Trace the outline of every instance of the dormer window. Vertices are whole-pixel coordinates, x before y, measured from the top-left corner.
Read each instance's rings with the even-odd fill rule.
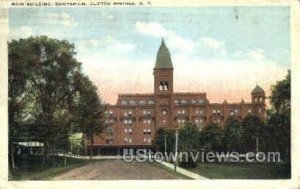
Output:
[[[136,105],[136,101],[132,100],[130,101],[130,105]]]
[[[121,103],[121,105],[127,105],[127,101],[126,100],[122,100]]]
[[[149,100],[148,103],[149,105],[153,105],[154,103],[154,101],[153,100]]]

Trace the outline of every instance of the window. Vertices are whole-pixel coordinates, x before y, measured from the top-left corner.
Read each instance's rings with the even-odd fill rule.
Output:
[[[200,112],[197,110],[196,109],[195,114],[198,114]]]
[[[251,113],[253,111],[250,109],[248,109],[248,113]]]
[[[151,129],[146,130],[148,131],[148,134],[151,134]]]
[[[132,124],[132,120],[128,120],[128,124]]]
[[[128,113],[126,112],[124,112],[124,116],[127,117],[128,115]]]
[[[145,134],[147,134],[147,129],[144,129],[143,132]]]
[[[196,104],[197,101],[194,99],[192,99],[191,102],[192,104]]]
[[[126,100],[122,100],[121,103],[121,105],[127,105],[127,101]]]
[[[166,122],[166,120],[163,120],[164,125]]]
[[[262,109],[260,107],[259,109],[259,113],[262,113]]]
[[[131,143],[132,143],[132,138],[129,138],[128,142]]]
[[[151,122],[151,120],[148,120],[147,123],[150,124]]]
[[[177,106],[179,104],[179,100],[174,100],[174,102]]]
[[[184,99],[179,102],[182,104],[187,104],[187,100],[184,100]]]
[[[166,115],[167,113],[166,109],[165,111],[164,109],[162,112],[163,115]]]
[[[159,86],[159,90],[162,91],[167,91],[168,89],[168,82],[164,81],[161,81]]]
[[[140,100],[139,103],[141,105],[145,105],[146,103],[146,101],[144,100]]]
[[[179,109],[177,113],[180,114],[181,114],[181,111]]]
[[[136,101],[132,100],[130,101],[130,105],[136,105]]]
[[[145,111],[144,109],[143,114],[146,115],[147,113],[146,109]]]
[[[147,116],[151,116],[151,112],[149,110],[147,114],[149,115]]]
[[[125,128],[124,131],[126,134],[128,130]]]
[[[144,122],[145,125],[147,122],[147,120],[142,121]]]
[[[144,142],[147,142],[147,138],[144,138]]]
[[[148,143],[151,143],[151,138],[148,138]]]
[[[106,134],[109,135],[113,135],[113,128],[109,127],[108,129],[107,127]]]
[[[182,110],[182,114],[185,114],[185,110]]]
[[[128,115],[131,116],[132,115],[132,111],[128,111]]]
[[[126,120],[124,120],[124,123],[127,124],[129,122]]]
[[[234,112],[231,108],[230,113],[230,115],[234,115]]]
[[[153,100],[149,100],[148,103],[149,105],[153,105],[154,103],[154,101]]]
[[[132,129],[129,129],[128,131],[131,135],[132,133]]]

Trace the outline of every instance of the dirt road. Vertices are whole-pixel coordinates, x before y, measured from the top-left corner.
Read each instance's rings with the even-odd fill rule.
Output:
[[[164,169],[152,163],[139,163],[137,162],[127,163],[121,160],[104,160],[102,161],[96,162],[77,168],[73,169],[54,178],[54,180],[105,180],[128,179],[128,180],[135,179],[146,179],[144,180],[153,179],[183,179],[180,176]]]

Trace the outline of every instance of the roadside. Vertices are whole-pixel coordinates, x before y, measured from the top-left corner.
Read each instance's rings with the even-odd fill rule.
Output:
[[[76,159],[68,157],[64,157],[50,156],[48,160],[47,161],[43,163],[42,158],[42,156],[24,156],[16,159],[17,168],[15,169],[10,169],[9,172],[9,180],[48,180],[57,175],[62,174],[71,170],[78,167],[86,165],[92,162],[100,161],[104,161],[102,160],[92,160]]]
[[[191,168],[186,169],[190,171],[204,176],[211,179],[289,179],[291,175],[289,171],[290,169],[289,164],[279,163],[198,163],[197,167]]]

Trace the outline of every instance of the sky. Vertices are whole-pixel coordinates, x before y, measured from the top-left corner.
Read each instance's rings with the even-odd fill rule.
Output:
[[[153,7],[107,7],[61,8],[9,8],[9,40],[42,35],[59,39],[65,39],[75,44],[76,57],[82,64],[83,70],[98,88],[98,93],[104,101],[112,104],[116,102],[118,93],[153,93],[153,69],[158,49],[163,37],[170,52],[174,68],[174,92],[206,92],[210,102],[223,102],[226,98],[227,102],[240,102],[242,98],[246,101],[251,101],[250,91],[258,84],[266,91],[266,95],[270,95],[270,89],[271,85],[284,78],[290,68],[290,37],[289,8],[284,6],[278,7],[225,7],[192,7],[182,8],[168,7],[163,8]]]

